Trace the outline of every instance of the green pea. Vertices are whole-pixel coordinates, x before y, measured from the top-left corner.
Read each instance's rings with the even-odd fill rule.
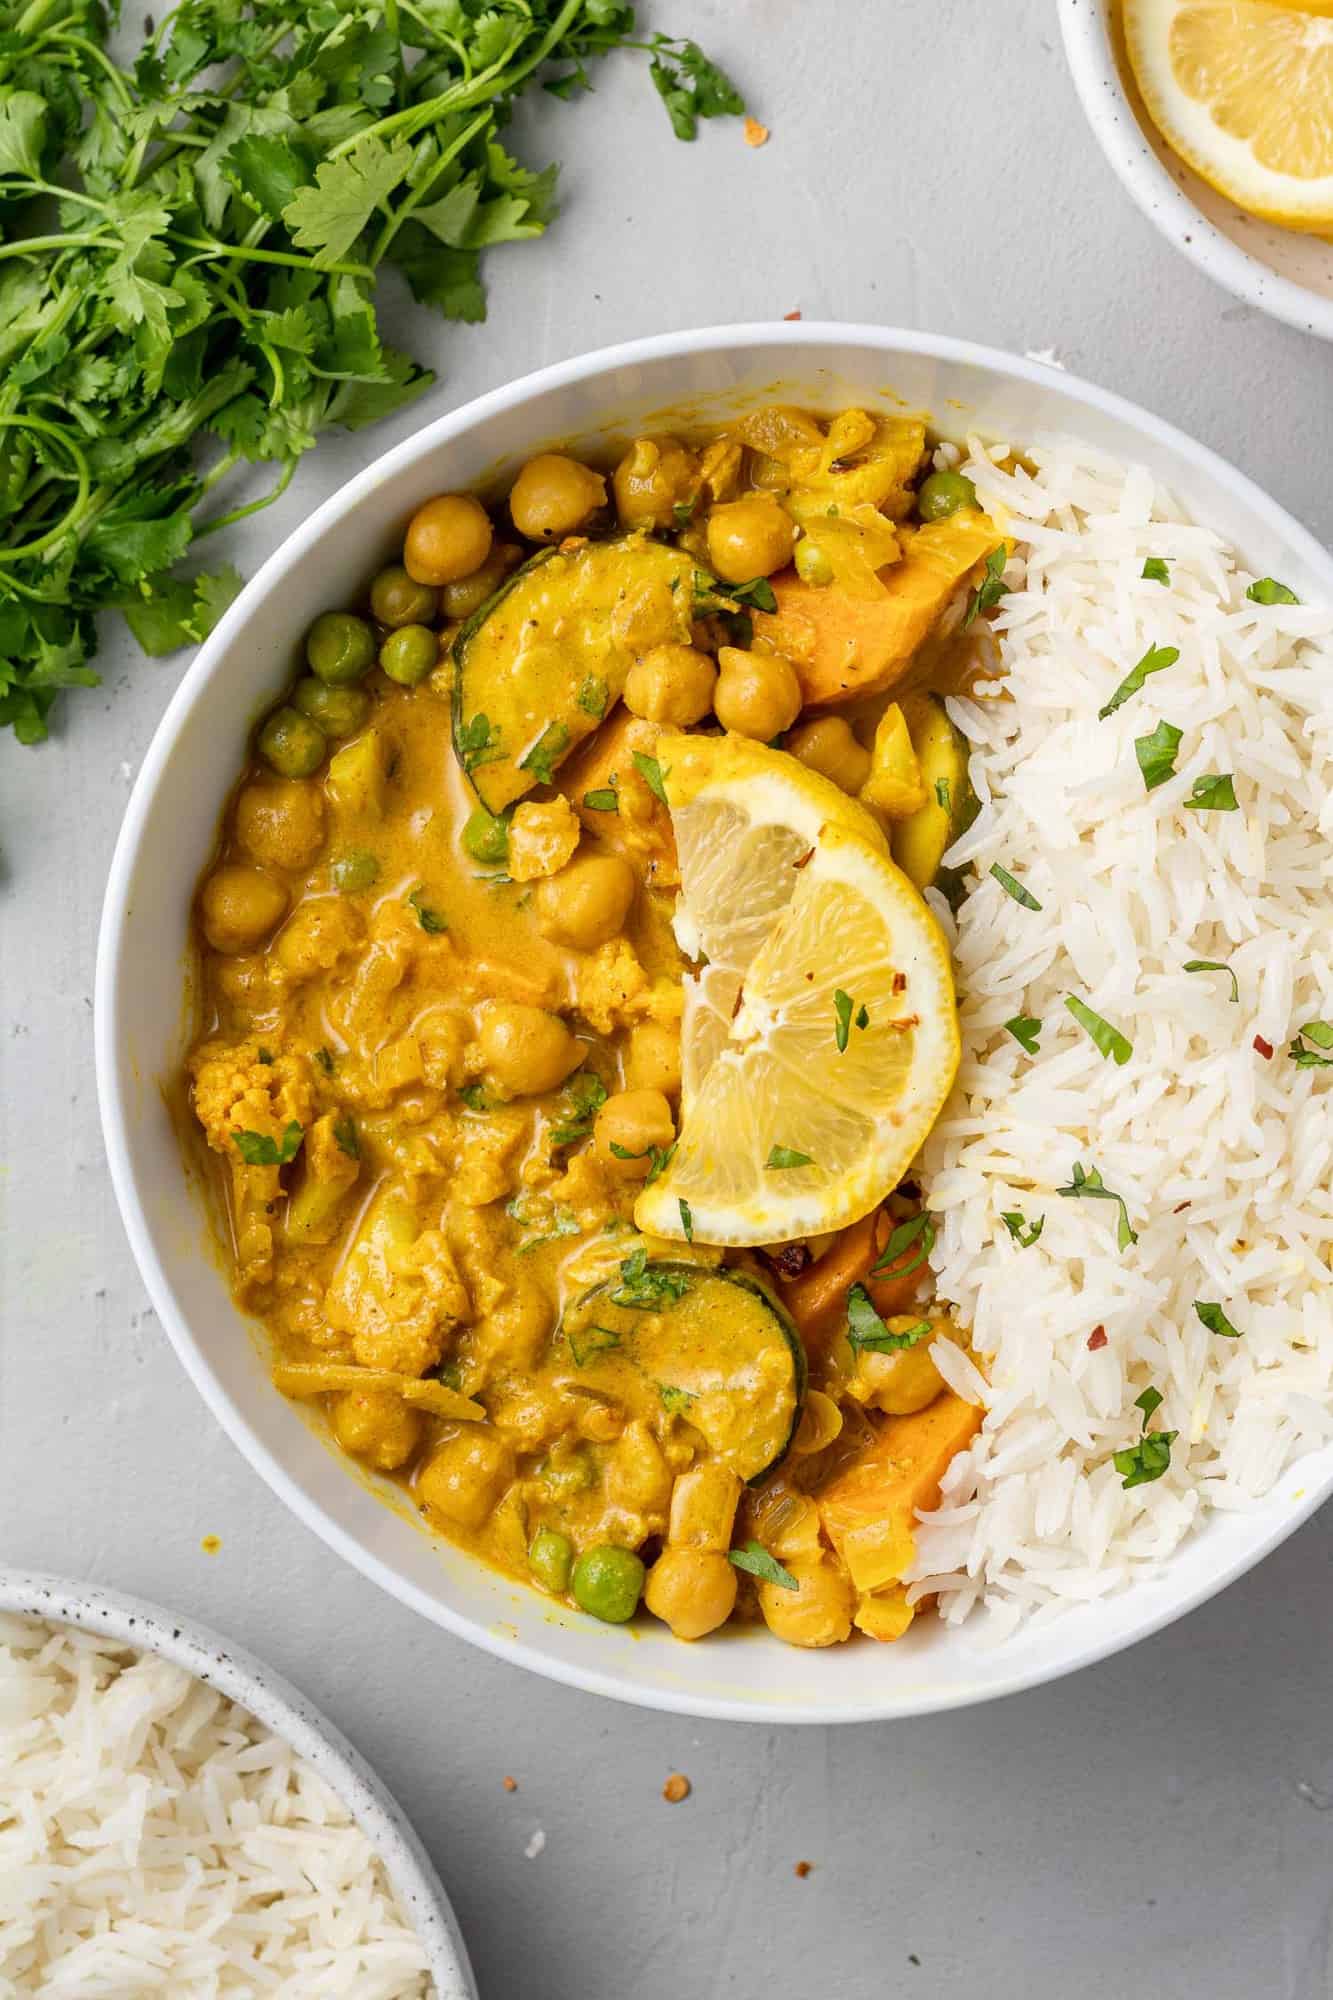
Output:
[[[351,686],[330,686],[311,674],[298,680],[292,696],[293,705],[320,727],[328,737],[339,739],[352,735],[363,725],[370,711],[370,697],[362,688]]]
[[[363,619],[346,612],[328,612],[317,618],[307,634],[305,645],[307,661],[313,673],[326,684],[340,686],[353,684],[361,680],[375,662],[375,640],[371,626]]]
[[[413,580],[402,566],[392,566],[378,573],[371,587],[370,600],[373,616],[382,624],[391,628],[426,623],[434,619],[438,608],[438,593],[429,586]]]
[[[645,1580],[644,1563],[630,1550],[613,1545],[599,1545],[584,1551],[573,1565],[571,1590],[580,1609],[605,1622],[620,1624],[633,1618]]]
[[[284,777],[302,778],[312,776],[324,761],[328,746],[324,734],[315,721],[291,705],[284,705],[272,713],[262,727],[258,739],[258,751],[275,772]]]
[[[833,568],[827,553],[806,535],[796,545],[794,563],[800,578],[808,584],[823,587],[833,582]]]
[[[343,893],[354,894],[368,890],[379,879],[380,867],[378,859],[368,850],[350,850],[336,859],[330,866],[330,876],[335,887]]]
[[[574,1550],[572,1543],[566,1535],[550,1528],[540,1527],[529,1544],[528,1559],[533,1574],[544,1587],[553,1593],[562,1594],[568,1587]]]
[[[507,858],[508,838],[508,821],[503,817],[494,815],[479,805],[469,816],[462,829],[462,843],[465,850],[473,859],[487,864],[501,863]]]
[[[933,473],[924,481],[917,494],[917,511],[921,522],[937,521],[948,517],[963,506],[977,507],[977,496],[974,484],[965,476],[955,471],[939,471]]]
[[[424,624],[408,624],[388,634],[380,649],[379,663],[383,671],[395,682],[408,687],[418,685],[434,669],[438,659],[438,643],[435,633]]]

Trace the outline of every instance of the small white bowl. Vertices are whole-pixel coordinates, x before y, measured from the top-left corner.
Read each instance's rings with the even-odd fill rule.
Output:
[[[1208,276],[1248,304],[1300,330],[1333,341],[1333,241],[1283,228],[1244,213],[1200,178],[1166,144],[1142,106],[1114,20],[1114,0],[1058,0],[1067,60],[1088,121],[1107,159],[1132,198],[1161,234]]]
[[[519,1587],[425,1530],[394,1487],[357,1474],[329,1445],[311,1413],[276,1393],[254,1327],[234,1306],[197,1194],[189,1184],[163,1087],[179,1075],[190,1026],[183,1004],[191,899],[254,721],[291,677],[307,625],[396,554],[412,511],[435,492],[500,479],[535,451],[558,443],[588,450],[635,429],[717,419],[774,397],[834,409],[852,404],[929,410],[949,430],[1022,441],[1059,431],[1151,468],[1193,513],[1230,541],[1256,575],[1281,575],[1303,598],[1333,603],[1333,558],[1292,518],[1228,463],[1145,411],[1068,374],[964,341],[869,326],[784,322],[666,334],[553,365],[440,417],[362,472],[306,520],[247,585],[186,671],[140,769],[110,870],[98,956],[94,1031],[107,1159],[132,1247],[158,1315],[201,1393],[244,1455],[300,1519],[373,1580],[434,1622],[509,1661],[585,1690],[676,1712],[769,1723],[873,1720],[966,1705],[1039,1683],[1122,1649],[1214,1594],[1294,1530],[1333,1488],[1333,1446],[1288,1470],[1252,1514],[1216,1514],[1173,1555],[1161,1576],[982,1652],[967,1634],[923,1618],[899,1643],[802,1652],[753,1629],[686,1646],[653,1620],[604,1625]]]
[[[262,1724],[289,1744],[340,1797],[380,1858],[405,1913],[419,1936],[440,2000],[477,2000],[477,1989],[457,1919],[426,1852],[400,1806],[358,1752],[303,1694],[260,1660],[201,1625],[148,1602],[43,1573],[0,1569],[0,1612],[68,1625],[168,1659],[248,1711]]]

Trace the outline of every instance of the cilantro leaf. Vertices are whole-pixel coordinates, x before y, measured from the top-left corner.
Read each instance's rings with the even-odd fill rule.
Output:
[[[1033,911],[1040,911],[1043,906],[1022,883],[999,863],[993,863],[989,871],[990,874],[1013,900],[1023,907]]]
[[[1246,592],[1246,599],[1265,606],[1280,604],[1298,605],[1302,601],[1288,586],[1270,577],[1263,577],[1252,582]]]
[[[1170,578],[1167,559],[1150,556],[1145,559],[1141,573],[1142,579],[1154,581],[1162,585],[1169,586]]]
[[[890,1271],[897,1277],[909,1276],[924,1264],[934,1245],[936,1233],[933,1218],[923,1209],[918,1214],[895,1226],[891,1232],[882,1251],[871,1269],[870,1276],[877,1276]],[[899,1259],[914,1246],[913,1254],[906,1263],[900,1263]]]
[[[247,1130],[234,1131],[232,1137],[241,1158],[247,1165],[256,1166],[281,1167],[294,1159],[303,1142],[304,1130],[299,1121],[293,1120],[286,1125],[281,1141],[276,1141],[269,1135]]]
[[[344,258],[371,220],[406,179],[413,163],[412,147],[396,136],[388,143],[368,132],[343,156],[322,161],[316,169],[313,186],[301,186],[281,213],[296,249],[313,253],[316,268],[327,268]]]
[[[1011,1238],[1022,1248],[1032,1247],[1041,1235],[1044,1227],[1045,1215],[1038,1217],[1034,1223],[1029,1226],[1022,1212],[1011,1211],[1002,1213],[1001,1218],[1006,1227]]]
[[[1105,719],[1143,688],[1149,676],[1164,670],[1175,664],[1179,657],[1179,650],[1171,646],[1162,647],[1150,646],[1137,664],[1116,688],[1107,702],[1098,712],[1098,719]]]
[[[1183,970],[1188,973],[1211,971],[1226,972],[1231,982],[1231,1000],[1233,1004],[1239,1004],[1239,982],[1234,970],[1225,962],[1213,961],[1191,960],[1183,964]]]
[[[1066,996],[1065,1006],[1093,1041],[1105,1059],[1113,1060],[1119,1067],[1128,1062],[1133,1052],[1132,1044],[1122,1033],[1075,996]]]
[[[607,1090],[601,1079],[591,1071],[581,1070],[566,1084],[560,1103],[558,1120],[550,1129],[550,1142],[555,1148],[577,1143],[589,1135],[597,1113],[607,1101]]]
[[[1235,794],[1232,774],[1207,774],[1196,779],[1193,784],[1190,797],[1183,802],[1185,809],[1199,811],[1238,811],[1238,804]]]
[[[815,1164],[812,1157],[791,1148],[774,1143],[771,1147],[765,1163],[766,1168],[772,1170],[799,1168]]]
[[[847,1294],[847,1338],[854,1355],[864,1351],[886,1353],[909,1349],[932,1335],[934,1329],[931,1321],[923,1319],[900,1331],[892,1331],[875,1309],[867,1291],[860,1283],[851,1285]]]
[[[657,758],[643,752],[633,751],[634,765],[655,797],[664,805],[668,804],[664,781],[665,775]]]
[[[1038,1036],[1042,1025],[1039,1019],[1020,1015],[1012,1018],[1004,1024],[1005,1031],[1014,1037],[1029,1055],[1040,1053]]]
[[[799,1581],[768,1551],[756,1541],[750,1539],[741,1548],[728,1551],[728,1560],[736,1567],[762,1580],[794,1592],[800,1589]]]
[[[967,630],[979,615],[993,608],[1010,589],[1003,581],[1003,573],[1008,561],[1008,547],[1003,543],[986,558],[984,577],[980,585],[971,595],[960,629]]]
[[[1219,1303],[1213,1303],[1195,1300],[1193,1309],[1201,1323],[1210,1331],[1223,1337],[1235,1339],[1241,1337],[1240,1329],[1234,1326]]]
[[[1072,1171],[1071,1185],[1056,1189],[1058,1195],[1069,1198],[1093,1198],[1109,1200],[1118,1205],[1117,1244],[1121,1253],[1138,1239],[1137,1233],[1130,1224],[1124,1197],[1105,1187],[1100,1170],[1094,1167],[1085,1170],[1081,1163],[1076,1163]]]
[[[1162,720],[1151,734],[1136,738],[1134,742],[1135,752],[1147,792],[1155,789],[1175,774],[1174,762],[1183,734],[1182,730]]]

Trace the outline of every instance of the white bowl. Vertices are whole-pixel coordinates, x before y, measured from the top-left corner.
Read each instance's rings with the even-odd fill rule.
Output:
[[[1333,242],[1280,227],[1246,214],[1196,175],[1166,144],[1142,106],[1114,21],[1114,0],[1058,0],[1067,58],[1086,116],[1107,159],[1136,203],[1161,234],[1207,275],[1242,300],[1304,332],[1333,340]]]
[[[339,602],[397,548],[411,510],[440,488],[466,486],[557,440],[588,441],[674,410],[702,415],[780,394],[830,407],[898,396],[948,425],[1021,440],[1057,428],[1151,467],[1260,574],[1280,574],[1304,597],[1333,600],[1333,561],[1293,519],[1217,456],[1136,407],[1061,372],[962,342],[869,327],[785,323],[664,335],[550,367],[437,420],[357,477],[292,535],[244,590],[186,673],[143,762],[111,867],[99,951],[94,1032],[107,1156],[129,1236],[157,1312],[203,1396],[245,1455],[300,1518],[368,1576],[429,1618],[508,1660],[585,1689],[668,1710],[748,1720],[825,1722],[895,1716],[975,1702],[1059,1675],[1131,1643],[1213,1594],[1293,1530],[1333,1487],[1333,1448],[1289,1472],[1254,1514],[1215,1517],[1175,1555],[1163,1577],[982,1654],[961,1634],[923,1620],[894,1647],[860,1644],[811,1655],[750,1630],[687,1647],[648,1619],[622,1629],[600,1624],[513,1585],[427,1533],[402,1506],[385,1506],[323,1441],[309,1416],[274,1392],[251,1327],[232,1305],[161,1091],[183,1056],[182,988],[190,899],[254,719],[290,676],[300,635],[317,612]]]
[[[148,1602],[46,1574],[0,1568],[0,1612],[68,1625],[165,1657],[243,1707],[305,1759],[342,1800],[380,1858],[405,1913],[421,1941],[440,2000],[477,2000],[477,1990],[457,1919],[423,1846],[399,1805],[360,1754],[298,1690],[262,1662],[205,1627]]]

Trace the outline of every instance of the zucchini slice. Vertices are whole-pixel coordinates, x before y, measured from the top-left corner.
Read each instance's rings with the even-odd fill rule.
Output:
[[[462,627],[454,641],[454,741],[457,755],[484,807],[497,815],[539,783],[548,783],[567,754],[595,729],[621,695],[630,666],[638,654],[663,641],[688,641],[693,610],[693,560],[683,551],[639,535],[540,552]]]
[[[700,1433],[712,1458],[749,1482],[761,1476],[782,1460],[799,1421],[807,1379],[804,1350],[792,1319],[765,1286],[740,1271],[673,1261],[649,1261],[641,1249],[624,1262],[619,1277],[591,1289],[566,1312],[558,1337],[568,1351],[568,1386],[597,1391],[629,1414],[661,1425],[663,1410]]]
[[[901,705],[926,792],[926,802],[909,816],[893,824],[890,835],[892,858],[920,890],[935,882],[943,855],[972,823],[979,808],[968,774],[968,754],[965,740],[949,718],[942,700],[933,694],[913,694],[902,698]]]

